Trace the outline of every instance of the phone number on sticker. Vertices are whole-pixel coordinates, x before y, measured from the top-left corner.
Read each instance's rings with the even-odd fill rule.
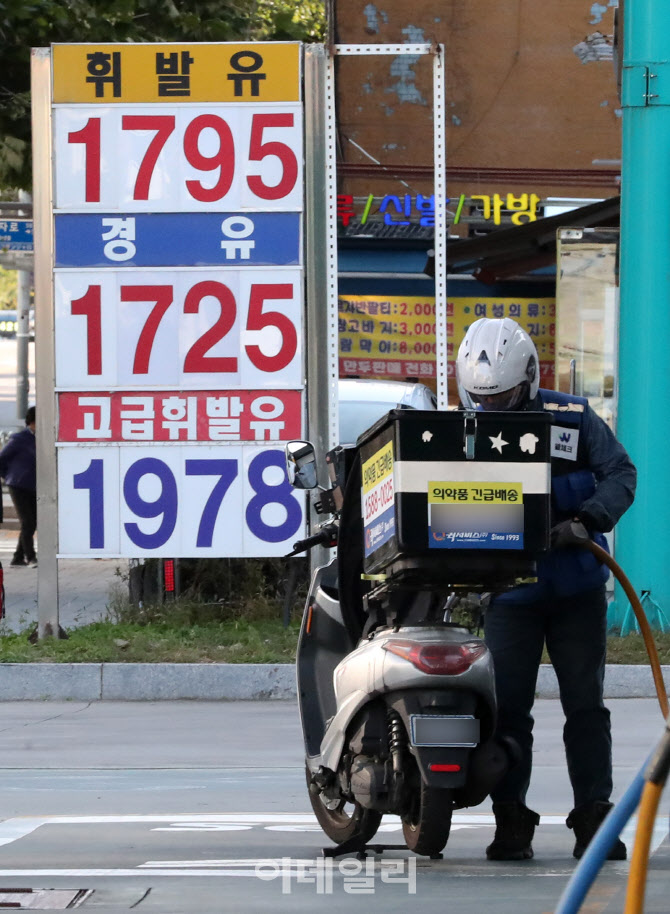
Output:
[[[394,487],[393,476],[380,483],[364,497],[364,523],[366,525],[383,513],[394,503]]]

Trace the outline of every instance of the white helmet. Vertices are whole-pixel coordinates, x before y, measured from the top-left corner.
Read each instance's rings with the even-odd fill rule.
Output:
[[[522,408],[536,396],[539,386],[539,362],[536,347],[526,332],[512,319],[490,319],[482,318],[470,326],[459,348],[456,365],[456,373],[460,400],[466,408],[474,408],[478,402],[486,409],[509,410]],[[508,391],[509,397],[498,396]]]

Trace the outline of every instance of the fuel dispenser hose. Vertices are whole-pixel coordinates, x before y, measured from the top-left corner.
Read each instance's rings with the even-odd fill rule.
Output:
[[[630,581],[622,569],[607,551],[590,539],[583,544],[585,548],[589,549],[599,561],[610,569],[622,587],[629,601],[637,619],[649,659],[659,704],[664,718],[667,719],[670,709],[658,654],[651,630],[642,605]]]
[[[655,750],[645,761],[629,785],[620,801],[611,811],[587,849],[560,898],[555,914],[577,914],[615,841],[639,805],[640,810],[629,875],[624,914],[643,914],[649,851],[654,823],[662,791],[670,769],[670,726],[668,698],[658,655],[649,624],[639,599],[623,570],[605,550],[589,539],[581,545],[593,553],[596,558],[613,572],[629,600],[639,625],[649,659],[659,704],[666,722],[666,729]]]

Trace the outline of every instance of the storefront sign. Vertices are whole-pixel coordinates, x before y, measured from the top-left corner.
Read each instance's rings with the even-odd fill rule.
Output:
[[[341,296],[339,300],[339,335],[340,377],[369,377],[393,379],[415,378],[429,383],[435,379],[435,306],[432,297],[364,296]],[[458,297],[449,300],[447,332],[448,374],[450,381],[450,398],[457,397],[455,381],[455,360],[460,343],[468,327],[479,318],[513,318],[529,333],[538,350],[542,386],[552,389],[554,384],[555,338],[555,300],[548,298],[535,299]]]
[[[337,195],[337,210],[338,222],[343,229],[368,227],[376,222],[382,222],[387,226],[409,226],[434,227],[435,200],[433,195],[414,194],[389,195],[378,199],[371,194],[364,201],[356,201],[352,195]],[[537,220],[540,198],[537,194],[525,192],[520,194],[467,195],[463,194],[453,199],[446,198],[448,225],[458,225],[474,212],[478,221],[492,221],[494,225],[500,225],[504,220],[516,225]]]

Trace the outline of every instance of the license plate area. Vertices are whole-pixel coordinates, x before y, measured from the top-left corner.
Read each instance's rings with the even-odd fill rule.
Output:
[[[480,721],[471,715],[410,715],[410,733],[411,745],[419,747],[449,747],[472,748],[478,745],[480,738]]]

